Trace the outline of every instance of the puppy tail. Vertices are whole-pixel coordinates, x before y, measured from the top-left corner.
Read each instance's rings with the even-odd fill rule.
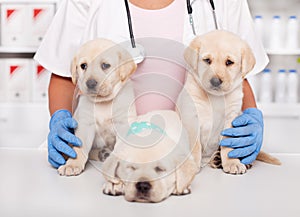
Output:
[[[260,151],[256,159],[256,160],[271,164],[276,165],[281,165],[281,164],[280,160],[274,157],[269,154],[266,153],[262,151]]]

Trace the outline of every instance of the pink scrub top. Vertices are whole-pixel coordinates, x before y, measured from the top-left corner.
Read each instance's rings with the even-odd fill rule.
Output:
[[[164,8],[156,10],[148,10],[140,8],[134,5],[130,4],[130,8],[132,19],[133,31],[138,44],[139,42],[145,48],[146,58],[142,63],[138,64],[137,71],[133,74],[131,78],[134,84],[136,112],[140,115],[155,110],[164,109],[174,110],[177,97],[183,86],[185,79],[185,70],[183,58],[183,53],[184,47],[181,42],[183,36],[185,1],[173,1],[172,3]]]

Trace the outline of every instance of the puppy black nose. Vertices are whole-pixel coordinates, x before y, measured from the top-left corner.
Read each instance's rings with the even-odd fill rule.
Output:
[[[89,89],[94,89],[96,87],[97,83],[98,82],[94,79],[90,79],[86,81],[86,84]]]
[[[145,181],[141,182],[137,182],[136,184],[136,188],[138,191],[139,192],[144,194],[148,192],[149,192],[149,191],[151,188],[151,184],[149,182]]]
[[[211,85],[214,87],[218,87],[222,84],[222,80],[217,77],[213,77],[210,81]]]

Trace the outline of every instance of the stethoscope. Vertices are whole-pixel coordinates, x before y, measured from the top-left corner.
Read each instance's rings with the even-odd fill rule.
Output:
[[[127,49],[132,56],[136,64],[141,63],[145,58],[145,52],[144,48],[140,44],[136,44],[134,35],[132,25],[131,15],[129,7],[128,0],[124,0],[126,9],[128,24],[129,31],[130,37],[131,47],[130,47]],[[195,27],[194,26],[193,17],[192,15],[193,11],[190,0],[188,0],[186,1],[187,5],[187,9],[189,17],[189,21],[192,28],[193,34],[196,35]],[[218,29],[217,20],[216,15],[214,2],[213,0],[209,0],[212,10],[215,27],[215,29]]]
[[[187,2],[187,9],[189,17],[189,21],[192,28],[193,34],[196,35],[195,27],[194,26],[193,17],[192,15],[193,11],[190,0],[185,1]],[[214,21],[215,29],[218,29],[217,20],[216,15],[214,2],[213,0],[209,0],[212,10],[213,17]]]

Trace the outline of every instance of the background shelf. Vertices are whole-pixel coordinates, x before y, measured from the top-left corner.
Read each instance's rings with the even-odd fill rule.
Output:
[[[270,49],[266,49],[266,52],[270,55],[300,55],[300,49],[291,50],[283,49],[275,49],[277,50]]]
[[[269,118],[285,118],[300,119],[300,103],[257,103],[258,107],[259,108],[263,111],[264,117]]]
[[[35,53],[37,49],[37,47],[12,47],[4,46],[0,46],[0,53]]]
[[[58,3],[62,0],[12,0],[14,1],[10,0],[0,0],[0,3],[7,3],[14,4],[18,4],[22,3],[20,4],[36,3],[40,4],[47,3],[47,4],[50,3]]]

